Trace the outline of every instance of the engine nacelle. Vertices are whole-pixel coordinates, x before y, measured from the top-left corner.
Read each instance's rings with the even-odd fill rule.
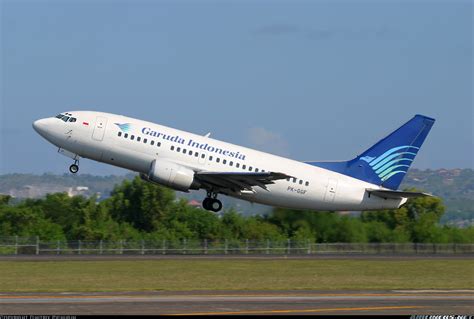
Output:
[[[194,176],[194,171],[188,168],[175,163],[163,160],[153,160],[148,175],[146,176],[140,175],[145,180],[163,185],[171,188],[176,190],[188,192],[191,189],[199,189],[199,183],[195,181]]]

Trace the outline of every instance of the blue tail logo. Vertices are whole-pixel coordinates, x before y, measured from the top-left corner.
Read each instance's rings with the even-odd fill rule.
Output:
[[[366,161],[381,180],[383,182],[387,180],[395,175],[400,173],[405,174],[413,161],[420,147],[418,147],[407,145],[403,146],[392,148],[381,155],[367,162],[367,157],[361,158],[361,160]]]
[[[308,164],[320,167],[374,184],[393,189],[397,189],[408,170],[435,121],[433,118],[428,117],[421,115],[416,115],[413,118],[355,158],[349,161],[333,162],[305,162]]]
[[[118,123],[113,123],[118,126],[122,132],[129,132],[131,129],[131,124],[129,123],[120,124]]]

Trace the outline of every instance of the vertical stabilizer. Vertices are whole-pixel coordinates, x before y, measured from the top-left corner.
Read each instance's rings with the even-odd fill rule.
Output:
[[[398,188],[435,121],[433,118],[421,115],[416,115],[412,119],[352,160],[344,162],[306,162],[309,164],[331,170],[362,180],[388,188],[393,189]]]

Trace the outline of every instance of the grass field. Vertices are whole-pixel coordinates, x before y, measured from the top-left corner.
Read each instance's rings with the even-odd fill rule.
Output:
[[[163,290],[169,291],[190,290],[279,290],[296,289],[331,290],[340,289],[355,290],[372,289],[376,290],[395,289],[474,289],[474,260],[437,259],[415,260],[244,260],[176,260],[100,261],[0,261],[0,292],[43,292],[140,291]]]

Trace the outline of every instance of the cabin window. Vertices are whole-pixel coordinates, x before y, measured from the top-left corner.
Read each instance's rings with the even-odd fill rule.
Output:
[[[293,183],[296,183],[296,178],[294,178],[292,179]]]
[[[187,153],[187,150],[183,148],[182,153],[185,154]]]
[[[252,171],[252,167],[250,165],[249,167],[249,171]]]
[[[307,180],[305,183],[305,186],[309,186],[309,182]]]
[[[200,156],[199,155],[198,151],[197,153],[196,151],[194,155],[196,156],[194,157],[196,157]]]
[[[141,138],[139,135],[137,138],[137,142],[140,142]]]
[[[231,160],[229,163],[230,166],[233,166],[233,162]]]
[[[240,163],[236,163],[236,167],[239,168],[240,167]]]
[[[301,180],[299,180],[299,184],[302,185],[303,183],[303,181]]]
[[[220,158],[216,158],[216,162],[219,163],[220,162]]]
[[[122,132],[120,130],[118,133],[119,138],[120,137],[122,136]]]
[[[147,139],[146,138],[142,141],[146,144],[147,143]]]
[[[128,138],[128,133],[125,133],[124,136],[124,138]]]
[[[191,155],[193,154],[192,150],[189,150],[188,154]]]
[[[131,135],[130,138],[132,140],[134,140],[135,136],[133,135]]]
[[[172,150],[174,150],[174,146],[173,145],[169,148]]]
[[[154,140],[151,140],[150,142],[150,146],[151,144],[153,147],[154,143]]]
[[[223,159],[223,164],[226,164],[227,162],[227,160],[225,159]]]
[[[157,146],[160,147],[161,146],[161,142],[157,142]]]
[[[246,169],[246,165],[244,163],[242,166],[242,169],[246,170],[244,169]]]
[[[259,172],[259,169],[257,168],[255,168],[255,172]]]
[[[203,159],[205,158],[205,154],[203,153],[201,156],[202,160]]]
[[[213,157],[214,156],[209,156],[209,161],[212,161]]]
[[[180,147],[177,147],[176,151],[179,152],[181,151]]]

